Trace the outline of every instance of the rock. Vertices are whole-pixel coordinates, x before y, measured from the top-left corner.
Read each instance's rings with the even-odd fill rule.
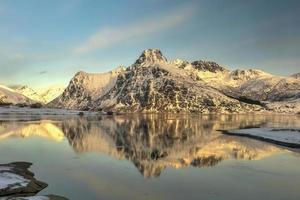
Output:
[[[78,115],[80,116],[84,116],[84,112],[79,112]]]
[[[48,186],[46,183],[39,181],[34,178],[34,174],[27,169],[31,166],[31,163],[23,162],[15,162],[17,163],[4,164],[0,165],[0,196],[19,195],[26,195],[24,196],[35,194]]]
[[[159,62],[166,63],[167,61],[167,60],[162,54],[160,50],[156,49],[148,49],[144,51],[143,52],[140,57],[136,60],[135,65],[140,65],[144,63],[161,63]]]
[[[226,69],[222,67],[218,64],[214,62],[209,61],[205,61],[199,60],[201,61],[195,61],[191,63],[194,67],[194,68],[198,70],[205,71],[216,72],[221,71],[221,72],[226,70]]]
[[[48,186],[48,184],[37,180],[34,178],[34,174],[27,169],[33,164],[26,162],[14,162],[16,163],[4,164],[0,164],[0,199],[3,200],[67,200],[66,198],[54,195],[33,196]]]

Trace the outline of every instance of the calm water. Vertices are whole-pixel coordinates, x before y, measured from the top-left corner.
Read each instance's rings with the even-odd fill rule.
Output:
[[[5,163],[17,161],[25,161],[33,163],[32,169],[35,173],[37,178],[48,183],[49,187],[40,194],[57,194],[73,199],[118,199],[122,200],[131,199],[173,199],[252,199],[300,199],[300,156],[298,152],[267,143],[251,139],[223,135],[216,130],[225,129],[233,129],[245,127],[300,127],[300,116],[242,115],[180,116],[170,115],[131,115],[127,116],[103,117],[42,117],[37,117],[14,120],[14,118],[0,117],[0,162]]]

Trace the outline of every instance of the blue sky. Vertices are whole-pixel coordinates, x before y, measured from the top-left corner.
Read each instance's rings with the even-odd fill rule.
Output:
[[[179,58],[190,61],[202,59],[215,61],[231,69],[244,68],[255,68],[279,75],[289,75],[300,71],[300,1],[296,0],[200,0],[196,1],[180,0],[109,0],[0,0],[0,83],[8,85],[17,84],[26,84],[36,88],[54,84],[67,84],[74,74],[80,70],[90,72],[104,72],[121,65],[127,66],[133,63],[144,49],[151,48],[159,48],[169,60]]]

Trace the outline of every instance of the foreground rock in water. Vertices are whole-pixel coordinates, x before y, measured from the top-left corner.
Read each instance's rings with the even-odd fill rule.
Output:
[[[278,128],[274,129],[268,128],[252,128],[248,129],[232,130],[227,131],[223,131],[224,134],[231,135],[246,137],[252,138],[284,146],[292,148],[300,148],[300,129],[285,129],[287,128],[282,129]]]
[[[19,162],[17,163],[6,164],[4,165],[0,165],[0,196],[12,195],[19,194],[34,194],[42,190],[48,186],[46,183],[39,181],[34,178],[34,174],[27,169],[32,165],[29,163],[23,162]]]
[[[34,195],[42,190],[48,186],[48,184],[37,180],[34,178],[34,174],[27,169],[33,164],[25,162],[14,162],[16,163],[4,164],[0,164],[0,200],[28,200],[32,199],[39,200],[65,200],[66,198],[61,197],[53,195],[39,196],[32,196]]]

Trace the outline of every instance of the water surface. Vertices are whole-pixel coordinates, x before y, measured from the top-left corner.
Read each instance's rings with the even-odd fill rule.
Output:
[[[190,116],[184,115],[136,115],[96,117],[54,116],[40,116],[17,118],[7,117],[3,114],[0,118],[0,162],[5,163],[17,161],[25,161],[33,163],[32,171],[36,173],[37,178],[48,183],[49,187],[40,194],[57,194],[73,199],[166,199],[296,199],[300,199],[300,155],[298,151],[251,139],[225,135],[221,134],[218,130],[243,128],[248,127],[277,127],[300,128],[300,116],[262,115],[201,115]]]

